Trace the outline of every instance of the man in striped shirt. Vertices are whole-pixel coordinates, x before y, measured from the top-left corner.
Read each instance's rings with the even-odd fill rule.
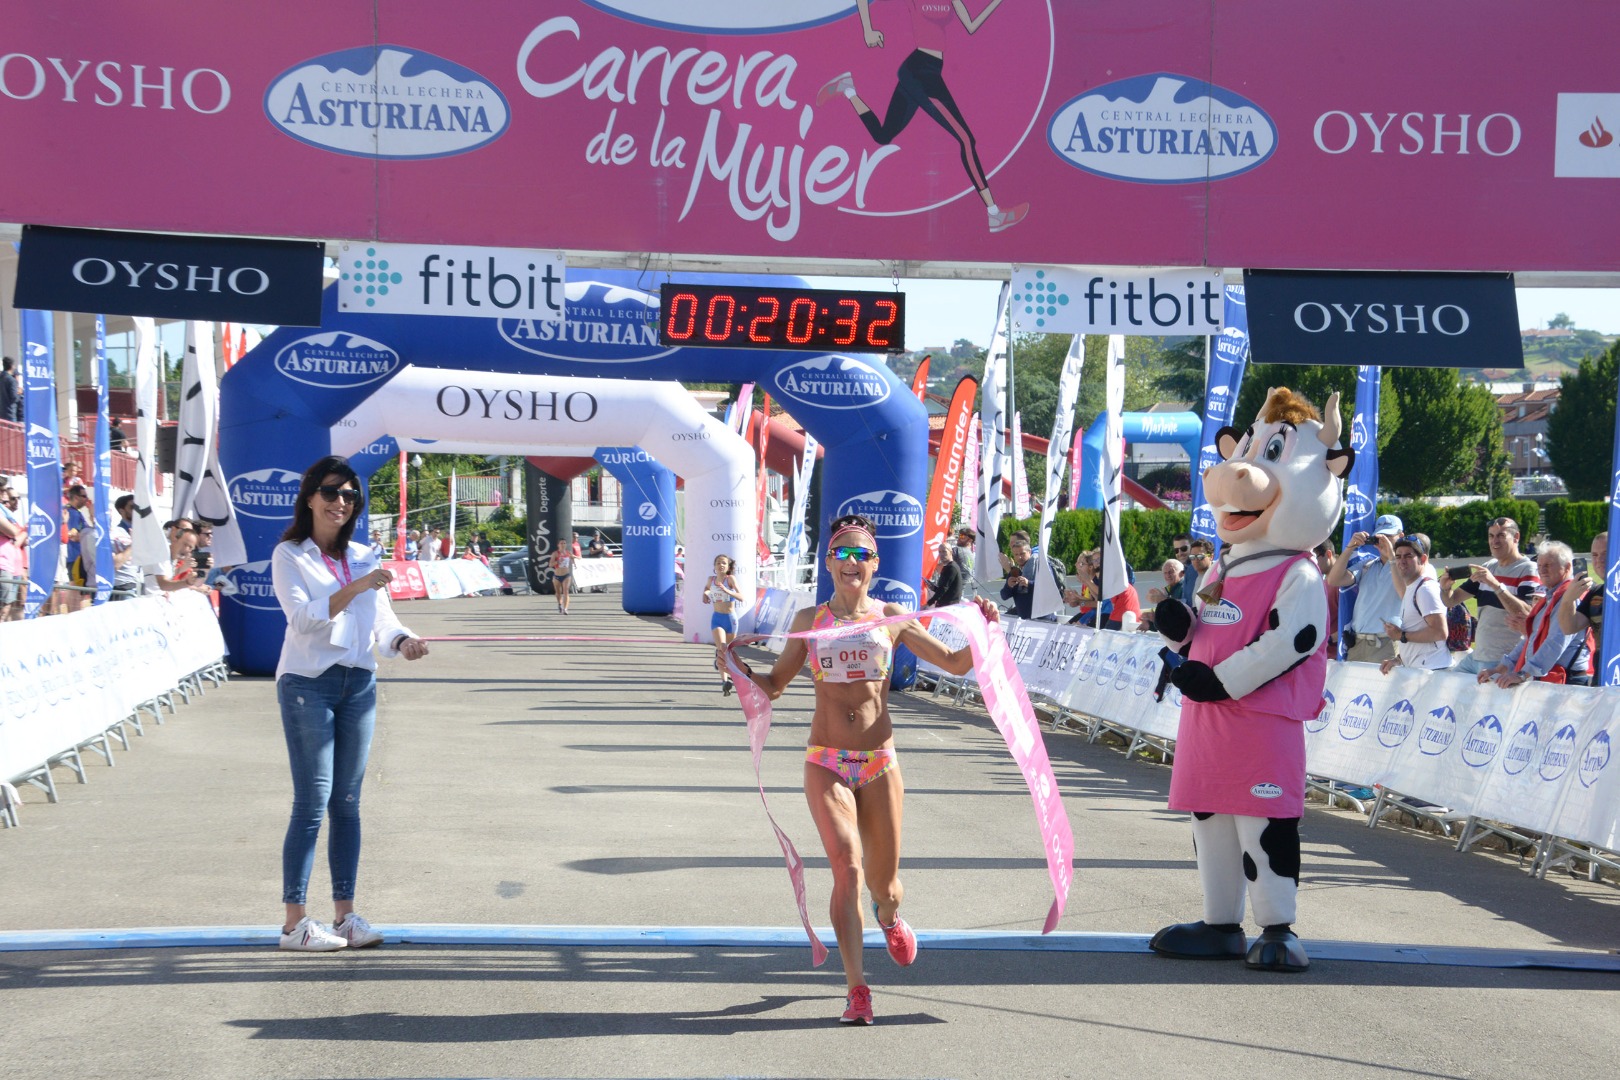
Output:
[[[1523,637],[1522,630],[1515,630],[1509,615],[1522,627],[1524,618],[1543,591],[1535,562],[1519,551],[1520,528],[1512,518],[1498,517],[1487,524],[1487,538],[1492,558],[1482,565],[1453,568],[1442,581],[1442,601],[1449,607],[1462,602],[1469,595],[1477,600],[1478,620],[1473,651],[1459,660],[1453,670],[1476,674],[1498,663]]]

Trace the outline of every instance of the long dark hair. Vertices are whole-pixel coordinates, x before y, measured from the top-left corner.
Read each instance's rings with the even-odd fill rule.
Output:
[[[282,535],[280,540],[301,543],[313,535],[313,513],[309,504],[326,477],[334,475],[340,477],[340,482],[353,482],[360,495],[354,505],[354,511],[339,531],[336,541],[336,551],[341,553],[346,551],[365,505],[364,490],[359,478],[346,457],[331,455],[314,462],[303,475],[295,504],[293,521]]]

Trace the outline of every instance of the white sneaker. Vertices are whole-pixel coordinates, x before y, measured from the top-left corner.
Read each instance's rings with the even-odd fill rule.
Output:
[[[333,951],[348,947],[349,941],[311,917],[305,915],[291,930],[281,934],[279,949],[291,951],[324,952]]]
[[[1029,203],[1023,203],[1007,210],[989,213],[989,232],[998,233],[1012,227],[1024,219],[1029,209]]]
[[[345,941],[350,948],[362,948],[374,946],[382,943],[384,939],[383,935],[372,927],[365,918],[352,912],[333,927],[333,933]]]

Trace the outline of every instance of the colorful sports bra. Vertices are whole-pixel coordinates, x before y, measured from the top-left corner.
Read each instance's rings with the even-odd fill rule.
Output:
[[[883,618],[881,608],[875,606],[859,619],[845,620],[836,618],[827,603],[818,606],[812,626],[815,631],[840,626],[850,627],[846,634],[835,639],[812,639],[811,646],[813,680],[844,683],[881,680],[888,677],[891,668],[893,640],[884,627],[873,627],[863,630],[854,629],[858,624],[873,622]]]

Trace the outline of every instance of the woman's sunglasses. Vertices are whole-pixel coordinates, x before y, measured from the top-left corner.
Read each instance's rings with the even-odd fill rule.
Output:
[[[853,546],[840,546],[831,549],[828,554],[837,561],[847,561],[851,560],[864,563],[876,557],[878,552],[868,548]]]
[[[352,505],[358,503],[360,496],[360,491],[350,488],[342,488],[334,486],[322,486],[316,489],[325,502],[333,503],[341,499],[345,502]]]

